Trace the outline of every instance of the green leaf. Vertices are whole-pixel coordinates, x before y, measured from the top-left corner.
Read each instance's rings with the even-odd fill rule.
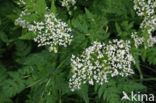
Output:
[[[142,60],[145,62],[147,53],[146,54],[146,50],[143,50]]]
[[[19,37],[19,39],[28,40],[32,40],[37,36],[35,35],[31,32],[27,32],[27,33]]]
[[[51,11],[54,13],[56,13],[55,0],[51,0]]]
[[[119,89],[115,87],[108,87],[110,88],[105,88],[103,98],[104,100],[109,102],[110,103],[121,103],[120,93],[121,93]]]
[[[140,79],[143,80],[143,75],[142,71],[140,67],[140,62],[138,56],[134,56],[135,62],[135,66],[139,73]]]
[[[155,65],[156,63],[156,47],[154,48],[150,48],[147,52],[147,59],[149,63]]]
[[[103,94],[105,87],[106,86],[100,86],[99,90],[98,91],[98,97],[101,98]]]
[[[51,55],[52,54],[47,51],[43,51],[39,53],[35,53],[31,54],[25,58],[24,58],[22,63],[26,65],[43,65],[47,63],[50,59]]]
[[[30,52],[32,47],[31,47],[30,43],[24,42],[26,41],[19,40],[17,41],[16,42],[16,50],[15,55],[18,56],[23,57],[29,54]]]
[[[11,97],[17,95],[15,94],[22,92],[20,91],[24,90],[25,86],[25,82],[21,77],[18,72],[9,72],[9,77],[11,77],[7,80],[6,80],[4,84],[5,84],[3,87],[4,95],[8,96],[6,97]]]
[[[80,30],[78,31],[85,34],[86,33],[88,33],[88,26],[86,22],[86,21],[83,20],[85,19],[84,16],[80,15],[82,16],[80,16],[76,19],[72,20],[72,25],[73,25],[75,29]]]
[[[145,90],[146,90],[146,87],[141,83],[137,82],[133,80],[126,80],[124,81],[120,81],[119,86],[119,88],[123,91],[127,91],[125,92],[130,93],[132,91]],[[122,80],[122,79],[121,78],[121,80]]]
[[[88,86],[87,85],[83,85],[79,91],[78,90],[78,95],[82,98],[84,98],[82,99],[86,102],[84,103],[89,103],[88,90]]]
[[[89,19],[93,19],[94,16],[86,7],[85,10],[86,15]]]
[[[47,8],[45,0],[37,0],[36,6],[36,10],[39,15],[43,16],[44,15],[46,11],[46,6]]]
[[[8,38],[6,34],[4,32],[0,31],[0,39],[5,43],[9,42],[8,41]]]
[[[120,35],[121,33],[122,32],[120,27],[118,23],[116,21],[115,26],[118,34]]]
[[[26,20],[30,22],[33,22],[38,20],[38,18],[36,14],[33,14],[29,15],[25,15],[24,14],[23,19]]]

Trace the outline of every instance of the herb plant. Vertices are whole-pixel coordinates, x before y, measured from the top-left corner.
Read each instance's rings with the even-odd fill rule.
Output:
[[[151,94],[156,95],[156,86],[155,82],[156,68],[156,49],[155,45],[156,41],[156,37],[155,33],[156,27],[156,0],[11,0],[0,1],[0,78],[0,103],[139,103],[141,102],[146,103],[146,98],[140,99],[134,101],[130,100],[122,99],[124,93],[130,96],[133,91],[138,93]]]

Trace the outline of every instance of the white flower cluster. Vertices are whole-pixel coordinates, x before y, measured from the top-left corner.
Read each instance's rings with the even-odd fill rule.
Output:
[[[25,5],[27,3],[23,0],[18,0],[20,1],[16,4],[21,5]]]
[[[76,4],[76,0],[63,0],[62,2],[62,6],[66,8],[67,8],[69,14],[71,15],[72,13],[70,9],[72,9],[70,8]]]
[[[139,37],[137,34],[137,32],[133,32],[131,36],[131,38],[135,39],[134,40],[134,44],[136,48],[137,48],[144,43],[144,38],[143,37]]]
[[[45,18],[44,22],[34,22],[34,24],[29,26],[28,30],[34,32],[37,36],[38,37],[34,38],[34,41],[38,43],[38,46],[49,46],[49,50],[52,51],[57,52],[57,46],[62,46],[67,47],[68,44],[69,46],[72,40],[72,36],[70,35],[71,31],[71,27],[70,29],[66,23],[61,21],[62,20],[57,19],[53,13],[50,14],[46,14],[45,17]]]
[[[156,31],[156,16],[153,16],[149,17],[145,17],[143,21],[140,26],[140,27],[142,30],[147,29],[148,33],[148,34],[152,35],[152,33],[155,29]]]
[[[15,25],[18,25],[22,27],[23,28],[27,28],[30,23],[26,20],[23,19],[23,16],[28,15],[30,15],[30,13],[27,13],[27,9],[23,10],[25,11],[22,11],[18,18],[15,20]]]
[[[148,34],[148,37],[147,35],[145,40],[145,37],[140,37],[136,34],[139,34],[135,32],[136,33],[132,33],[131,37],[133,38],[135,43],[135,47],[137,48],[144,43],[145,44],[144,48],[145,46],[145,49],[149,47],[153,47],[156,42],[156,37],[154,36],[153,38],[152,34],[156,29],[156,15],[154,15],[155,13],[156,4],[156,0],[133,0],[134,2],[134,10],[136,10],[136,12],[138,15],[139,16],[143,16],[144,18],[143,22],[141,23],[140,28],[141,29],[143,34]]]
[[[45,18],[43,22],[39,22],[33,21],[35,22],[31,23],[28,21],[24,19],[23,20],[23,16],[28,15],[30,15],[30,13],[26,13],[27,11],[28,10],[23,10],[25,11],[22,11],[19,17],[15,21],[15,25],[18,25],[24,28],[28,29],[28,31],[33,32],[36,37],[34,39],[35,42],[37,42],[39,47],[42,46],[48,46],[50,52],[53,51],[56,53],[57,52],[57,48],[58,46],[62,46],[67,47],[68,44],[69,46],[72,40],[72,36],[70,35],[71,31],[71,27],[70,29],[67,24],[59,19],[57,19],[53,13],[47,14],[46,13]]]
[[[109,42],[107,45],[103,43],[97,42],[96,41],[89,47],[84,51],[80,57],[75,57],[77,56],[72,55],[71,61],[72,71],[73,74],[69,81],[69,89],[70,87],[72,91],[79,89],[80,89],[82,84],[89,83],[90,85],[94,85],[96,83],[100,85],[102,85],[106,82],[112,77],[117,76],[119,75],[123,77],[126,76],[133,74],[134,74],[133,70],[131,69],[131,65],[134,60],[133,56],[129,53],[131,47],[130,46],[130,41],[126,41],[120,40],[115,39],[115,40]]]
[[[76,3],[76,1],[74,0],[63,0],[62,2],[62,6],[67,8],[69,11],[70,7],[70,6],[74,6]]]
[[[152,37],[150,34],[147,40],[146,42],[144,38],[145,37],[139,37],[137,33],[138,32],[133,32],[131,36],[132,39],[133,37],[135,47],[138,48],[144,44],[145,44],[144,47],[146,49],[149,47],[153,47],[156,42],[156,36]]]
[[[134,10],[136,10],[136,12],[138,15],[139,16],[150,16],[154,14],[154,10],[156,6],[156,1],[154,0],[146,0],[148,1],[144,0],[133,0],[134,4]]]

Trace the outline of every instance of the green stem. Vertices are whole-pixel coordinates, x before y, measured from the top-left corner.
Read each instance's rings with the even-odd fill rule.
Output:
[[[139,58],[137,57],[135,57],[136,65],[136,69],[138,70],[140,78],[140,81],[143,81],[143,74],[141,69],[140,66]]]
[[[57,69],[61,67],[66,61],[69,57],[68,57],[62,61],[56,68]]]
[[[135,80],[138,81],[156,81],[156,78],[145,78],[141,80]]]
[[[63,103],[62,102],[60,97],[59,103]]]
[[[54,13],[56,13],[55,0],[52,0],[51,3],[51,11]]]

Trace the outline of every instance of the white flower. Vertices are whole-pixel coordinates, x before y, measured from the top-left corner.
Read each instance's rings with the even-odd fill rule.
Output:
[[[26,4],[25,0],[18,0],[20,1],[16,4],[21,5],[25,5]]]
[[[34,36],[35,36],[34,41],[38,43],[38,47],[43,46],[48,46],[50,52],[53,51],[56,53],[59,51],[57,50],[58,46],[68,47],[67,46],[71,44],[72,38],[73,36],[70,34],[72,30],[68,26],[68,24],[67,24],[61,20],[56,18],[54,14],[52,13],[48,13],[44,15],[44,20],[40,22],[36,21],[30,22],[24,19],[24,16],[29,16],[36,12],[30,12],[30,10],[24,9],[19,16],[15,21],[15,25],[18,25],[22,27],[22,28],[26,28],[29,32],[33,32]],[[18,1],[26,5],[26,1],[25,3],[24,0],[22,0]],[[49,12],[48,8],[46,7],[45,9]],[[30,2],[32,2],[31,0]]]
[[[57,52],[56,48],[58,47],[56,46],[62,46],[67,47],[68,44],[69,46],[72,40],[72,36],[70,35],[71,29],[72,28],[68,28],[68,25],[64,22],[60,21],[62,20],[57,19],[53,13],[50,14],[46,14],[45,17],[45,21],[43,22],[37,22],[33,25],[35,26],[33,31],[37,31],[35,32],[34,32],[37,36],[38,37],[34,38],[35,42],[36,42],[40,45],[38,46],[44,46],[46,45],[50,47],[51,48],[55,48],[50,50],[50,51],[54,50],[53,51]]]
[[[156,16],[151,16],[149,17],[145,17],[143,21],[140,26],[140,28],[144,30],[147,29],[148,29],[148,34],[152,35],[152,32],[156,30]]]
[[[63,0],[62,2],[62,6],[65,7],[70,8],[70,6],[72,6],[76,4],[76,1],[74,0]]]
[[[89,81],[90,86],[91,85],[94,85],[94,83],[92,79]]]
[[[131,34],[131,38],[133,38],[135,47],[137,48],[144,43],[144,38],[143,37],[139,37],[137,34],[137,32],[134,32]]]
[[[135,47],[137,48],[142,45],[144,44],[144,48],[146,49],[150,47],[153,47],[156,42],[155,37],[152,36],[152,34],[156,29],[156,17],[155,12],[156,4],[156,0],[133,0],[134,4],[134,9],[138,15],[139,16],[143,16],[144,18],[143,22],[141,23],[140,28],[142,32],[143,35],[140,35],[140,37],[139,37],[137,32],[132,33],[131,37],[132,37],[135,43]],[[145,33],[146,36],[144,36]]]
[[[152,33],[153,32],[156,30],[156,17],[153,17],[152,15],[151,19],[149,19],[145,18],[143,22],[142,21],[140,28],[141,26],[142,32],[143,33],[148,33],[148,36],[146,38],[142,36],[143,37],[139,37],[137,32],[133,32],[131,35],[131,37],[134,41],[135,47],[138,48],[140,47],[138,46],[144,45],[144,47],[145,49],[149,47],[153,47],[156,42],[155,35],[153,38]],[[145,32],[146,29],[147,32]],[[148,41],[145,41],[146,40]]]
[[[85,50],[80,57],[75,57],[73,54],[71,60],[71,64],[73,76],[70,78],[69,83],[69,88],[71,88],[73,90],[80,89],[81,84],[90,83],[88,84],[93,85],[96,83],[100,85],[104,84],[106,81],[107,83],[109,78],[110,80],[110,76],[112,77],[120,75],[121,76],[127,76],[135,73],[133,71],[131,68],[131,63],[134,62],[133,56],[131,55],[129,51],[130,49],[130,43],[129,41],[117,40],[118,39],[111,41],[107,44],[102,43],[98,42],[95,41],[92,45]],[[76,67],[76,71],[75,69]],[[79,89],[78,87],[79,85]]]
[[[30,24],[30,23],[22,18],[22,17],[26,15],[30,15],[31,14],[27,13],[27,9],[25,9],[25,10],[21,12],[20,16],[15,20],[15,25],[18,25],[22,27],[23,28],[27,28]]]
[[[38,43],[38,47],[43,46],[48,46],[50,52],[53,51],[56,53],[57,53],[58,49],[57,51],[58,46],[62,46],[66,47],[70,44],[72,40],[72,36],[70,34],[72,30],[71,31],[71,27],[70,29],[67,24],[59,19],[57,19],[53,13],[51,13],[45,14],[45,16],[44,21],[40,22],[35,21],[32,23],[28,22],[28,21],[23,19],[23,16],[27,15],[28,16],[31,14],[26,11],[28,10],[23,10],[25,11],[22,11],[19,17],[15,21],[15,25],[18,25],[24,28],[28,29],[29,32],[33,32],[36,37],[35,36],[34,41]]]
[[[134,4],[134,10],[136,10],[136,12],[138,15],[139,16],[150,16],[154,14],[154,10],[156,6],[156,1],[154,0],[147,0],[147,3],[146,0],[133,0]]]
[[[69,16],[70,15],[72,15],[71,7],[75,5],[76,4],[76,0],[63,0],[62,2],[62,6],[67,8]]]

